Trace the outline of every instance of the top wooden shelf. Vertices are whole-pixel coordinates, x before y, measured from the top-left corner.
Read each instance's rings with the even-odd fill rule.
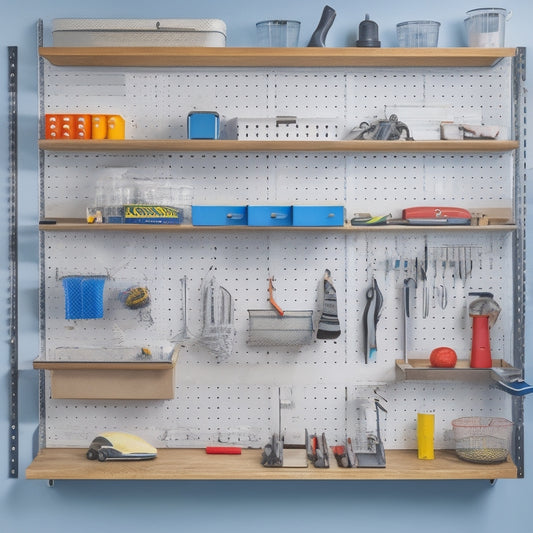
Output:
[[[355,47],[337,48],[281,48],[211,47],[41,47],[38,54],[57,66],[136,67],[322,67],[490,67],[503,58],[515,56],[515,48],[359,48]]]
[[[75,151],[85,152],[128,151],[172,151],[195,152],[298,152],[302,151],[325,152],[501,152],[510,151],[518,148],[519,142],[512,140],[439,140],[417,141],[331,140],[318,141],[312,140],[214,140],[162,139],[136,140],[132,139],[116,140],[43,139],[39,141],[39,148],[43,150],[64,152]]]

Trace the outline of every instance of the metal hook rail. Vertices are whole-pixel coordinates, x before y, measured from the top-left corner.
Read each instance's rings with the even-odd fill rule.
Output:
[[[8,46],[9,116],[8,126],[9,130],[9,161],[10,175],[9,179],[10,199],[9,234],[10,287],[10,416],[9,439],[9,478],[18,478],[18,300],[17,295],[18,291],[17,216],[17,88],[17,46]]]

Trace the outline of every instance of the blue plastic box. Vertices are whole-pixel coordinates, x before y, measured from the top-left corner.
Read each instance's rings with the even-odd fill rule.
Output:
[[[238,225],[247,225],[248,221],[247,216],[247,207],[245,206],[202,205],[192,205],[192,226],[215,226]]]
[[[344,226],[344,207],[335,205],[318,206],[304,205],[295,205],[293,208],[293,226]]]
[[[248,208],[248,226],[292,226],[292,206],[291,206],[249,205]]]
[[[188,139],[218,139],[220,132],[220,120],[217,112],[196,111],[188,113],[187,126]]]
[[[67,276],[62,279],[65,297],[65,319],[69,320],[82,319],[96,319],[103,318],[104,314],[103,301],[103,291],[106,278],[102,276]]]

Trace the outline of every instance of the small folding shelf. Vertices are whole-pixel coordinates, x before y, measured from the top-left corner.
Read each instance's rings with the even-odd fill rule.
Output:
[[[179,348],[175,348],[168,360],[110,361],[58,361],[37,359],[32,363],[35,369],[50,370],[51,396],[56,399],[113,399],[117,400],[136,399],[174,399],[175,383],[175,369]]]
[[[407,380],[429,380],[438,381],[442,380],[469,381],[475,381],[479,380],[488,381],[493,379],[493,369],[505,369],[506,373],[516,371],[517,375],[520,371],[514,368],[502,359],[493,359],[493,364],[492,368],[483,369],[479,368],[471,368],[469,360],[460,359],[454,368],[439,368],[431,366],[429,359],[417,358],[410,358],[406,361],[400,359],[396,360],[396,367],[400,378]]]

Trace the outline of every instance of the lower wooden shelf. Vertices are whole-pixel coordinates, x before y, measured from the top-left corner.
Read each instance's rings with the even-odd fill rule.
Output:
[[[343,232],[350,233],[373,232],[426,232],[430,231],[447,232],[512,232],[518,227],[514,224],[464,225],[414,225],[392,224],[369,226],[353,226],[346,222],[343,226],[252,226],[243,225],[211,226],[195,226],[188,224],[149,224],[117,223],[90,224],[84,219],[52,219],[48,218],[41,221],[39,225],[39,230],[49,232],[110,232],[114,231],[125,232],[185,233],[190,232],[200,233],[205,232],[226,232],[231,233],[264,231],[287,232],[300,232],[305,231],[338,233]]]
[[[86,449],[72,448],[43,448],[26,471],[26,479],[65,480],[270,480],[425,480],[448,479],[508,479],[517,478],[517,469],[511,460],[493,465],[485,465],[466,462],[458,459],[453,450],[435,450],[435,460],[418,460],[416,450],[386,450],[387,467],[372,469],[357,468],[353,469],[339,468],[333,460],[329,469],[319,469],[310,465],[306,468],[267,468],[260,465],[261,450],[244,449],[241,455],[207,455],[203,449],[160,449],[155,460],[123,462],[99,462],[86,459]]]

